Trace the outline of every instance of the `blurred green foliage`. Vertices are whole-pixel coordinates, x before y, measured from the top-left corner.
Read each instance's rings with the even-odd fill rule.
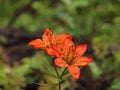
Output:
[[[43,52],[37,52],[34,57],[29,58],[31,57],[26,57],[22,59],[22,63],[23,63],[22,65],[14,64],[14,67],[10,67],[9,65],[4,63],[2,59],[0,62],[0,67],[1,65],[0,72],[0,83],[1,87],[2,85],[4,86],[4,90],[18,90],[24,88],[27,84],[31,84],[40,86],[39,89],[42,90],[52,90],[50,89],[56,90],[57,88],[57,76],[55,72],[53,67],[51,67],[51,60],[50,56],[46,56]],[[69,86],[70,83],[67,81],[65,82],[64,83],[64,84],[62,88],[64,89]],[[39,80],[37,84],[36,81],[36,80]],[[66,79],[66,77],[62,77],[65,79]],[[69,77],[67,74],[67,78]],[[30,75],[33,74],[33,76]],[[34,75],[34,79],[33,77]],[[60,74],[60,71],[59,72]]]
[[[111,87],[113,89],[120,89],[120,79],[115,79],[112,84]]]
[[[0,69],[0,85],[3,85],[4,86],[4,90],[18,90],[21,88],[19,87],[24,87],[25,85],[25,81],[24,83],[25,77],[24,79],[24,74],[28,72],[23,72],[22,68],[21,70],[22,66],[14,68],[9,67],[9,66],[4,64],[4,66],[1,62],[0,64],[1,68]]]
[[[1,16],[0,21],[2,21],[0,24],[1,27],[5,27],[10,24],[12,22],[12,26],[12,28],[16,29],[21,27],[25,30],[29,32],[35,32],[39,30],[39,28],[44,29],[42,28],[48,27],[53,28],[56,32],[57,33],[69,33],[77,37],[80,37],[80,35],[85,35],[92,34],[95,32],[101,33],[101,34],[106,32],[107,34],[110,33],[117,31],[120,29],[120,24],[119,26],[120,20],[120,11],[119,13],[120,7],[119,8],[120,1],[118,0],[105,0],[107,1],[102,0],[98,1],[99,0],[61,0],[55,3],[56,4],[52,6],[52,1],[46,0],[42,1],[36,0],[38,1],[26,0],[21,0],[17,1],[13,0],[12,1],[6,0],[1,0],[1,2],[0,11],[1,11],[0,18]],[[23,12],[19,15],[17,15],[16,12]],[[25,11],[25,7],[29,8],[28,9],[28,11]],[[31,5],[28,7],[26,6]],[[31,11],[34,10],[34,12]],[[13,19],[14,17],[15,19],[15,20]],[[12,20],[13,20],[14,20],[13,23]]]
[[[75,38],[82,41],[83,37],[91,36],[92,48],[93,48],[96,59],[93,63],[89,64],[92,71],[93,75],[94,78],[98,78],[104,73],[108,74],[109,73],[117,73],[119,72],[120,64],[120,41],[119,37],[120,31],[120,0],[57,0],[59,1],[53,0],[4,0],[0,0],[0,28],[9,28],[12,30],[22,30],[22,31],[31,33],[38,32],[46,27],[53,29],[56,34],[64,33],[68,33],[72,35]],[[15,89],[16,90],[21,87],[25,87],[25,83],[31,83],[33,82],[38,78],[44,79],[42,77],[44,76],[47,80],[48,82],[52,80],[53,84],[55,84],[54,78],[50,80],[43,75],[46,75],[51,76],[51,78],[56,75],[51,69],[49,66],[50,62],[46,62],[43,58],[40,60],[41,57],[46,57],[46,55],[39,53],[34,56],[31,58],[25,57],[27,58],[23,58],[23,64],[21,65],[16,65],[12,68],[2,62],[5,58],[6,59],[1,48],[0,49],[0,62],[0,85],[4,85],[5,89],[7,90],[14,85]],[[114,88],[118,88],[119,84],[120,77],[118,76],[117,75],[117,79],[114,80],[110,88]],[[35,74],[35,78],[29,77],[24,77],[27,75],[31,73],[32,72],[36,73]],[[5,42],[7,42],[6,41],[5,37],[1,36],[0,37],[0,41]],[[40,81],[44,83],[45,79]],[[44,73],[41,78],[41,73]],[[50,59],[48,61],[52,60],[48,57],[46,58]],[[47,65],[44,65],[44,63],[47,63]],[[42,88],[41,86],[42,90],[47,90]],[[66,83],[69,84],[69,82]],[[46,89],[49,90],[51,89]]]

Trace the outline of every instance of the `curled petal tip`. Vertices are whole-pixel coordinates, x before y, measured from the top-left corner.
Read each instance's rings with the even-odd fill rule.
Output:
[[[49,30],[48,26],[47,28],[46,26],[45,30]]]

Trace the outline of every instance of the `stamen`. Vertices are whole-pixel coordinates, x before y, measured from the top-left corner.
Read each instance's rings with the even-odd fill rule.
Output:
[[[71,65],[72,62],[74,62],[75,55],[74,54],[74,49],[73,44],[69,49],[66,56],[65,60],[67,64]]]

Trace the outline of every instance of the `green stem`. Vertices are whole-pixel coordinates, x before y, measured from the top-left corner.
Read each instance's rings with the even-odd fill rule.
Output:
[[[66,67],[59,78],[59,90],[61,90],[61,80],[67,69]]]
[[[59,79],[60,77],[60,76],[57,69],[55,65],[54,64],[54,68],[56,73],[58,77]]]
[[[67,69],[68,68],[65,68],[61,75],[59,79],[63,79],[62,78],[65,73]]]
[[[59,86],[59,90],[61,90],[61,80],[67,69],[66,67],[60,76],[58,72],[58,71],[55,65],[54,68],[58,78],[59,78],[58,83]]]
[[[57,68],[54,64],[54,68],[56,73],[59,80],[58,79],[59,90],[61,90],[61,85],[60,76],[58,72]]]
[[[59,86],[59,90],[61,90],[61,83],[60,79],[58,83]]]

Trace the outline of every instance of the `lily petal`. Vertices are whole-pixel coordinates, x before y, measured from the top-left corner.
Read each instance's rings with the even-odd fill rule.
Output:
[[[32,47],[37,48],[45,49],[45,46],[41,39],[37,39],[33,40],[27,44],[30,46],[34,46]]]
[[[46,52],[51,56],[53,57],[55,54],[52,48],[46,48]]]
[[[83,66],[88,65],[91,61],[92,63],[92,58],[90,57],[83,56],[76,58],[74,65],[79,66]]]
[[[54,54],[57,56],[55,57],[60,57],[63,53],[59,48],[54,45],[51,45],[52,50],[53,48]]]
[[[75,66],[68,66],[68,70],[69,72],[72,76],[72,77],[76,79],[76,80],[79,79],[80,75],[80,71],[79,67]]]
[[[54,60],[54,64],[61,67],[67,67],[68,65],[64,62],[65,61],[59,58],[58,58]]]
[[[52,31],[50,30],[48,29],[50,28],[46,28],[44,33],[42,37],[43,41],[44,42],[46,46],[50,46],[51,42],[52,44],[53,42],[55,38],[55,37]]]
[[[63,53],[64,51],[66,56],[69,51],[70,47],[72,47],[73,46],[74,48],[74,44],[72,40],[67,38],[67,40],[66,38],[63,46]]]
[[[57,47],[62,48],[63,46],[63,44],[66,38],[72,39],[72,36],[71,36],[67,34],[61,34],[55,37],[57,38],[55,40]]]
[[[76,46],[76,51],[75,52],[77,56],[80,56],[84,54],[87,49],[87,44],[82,44],[84,45],[80,45]]]

